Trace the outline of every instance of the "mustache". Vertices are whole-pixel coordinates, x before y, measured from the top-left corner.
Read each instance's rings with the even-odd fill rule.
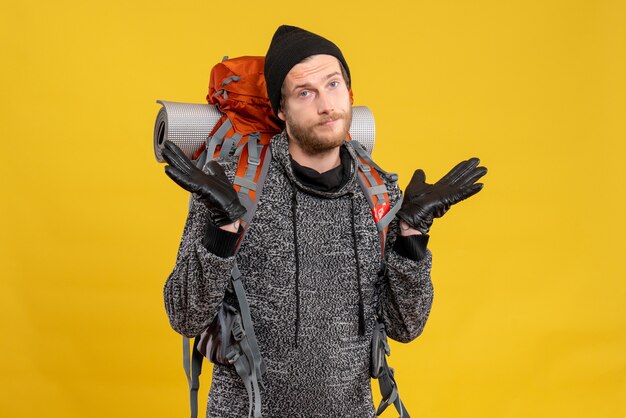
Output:
[[[320,119],[321,120],[317,123],[321,125],[326,123],[340,119],[345,119],[346,117],[345,113],[343,112],[333,112],[329,114]]]

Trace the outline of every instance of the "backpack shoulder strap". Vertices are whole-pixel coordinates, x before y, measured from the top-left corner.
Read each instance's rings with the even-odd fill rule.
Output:
[[[237,244],[237,252],[241,244],[256,210],[270,164],[271,156],[270,143],[260,144],[260,133],[248,134],[248,140],[241,151],[234,181],[234,187],[238,194],[240,200],[246,209],[246,213],[242,221],[242,227],[244,231]],[[243,284],[241,280],[242,276],[235,260],[231,276],[231,279],[239,305],[240,312],[246,336],[246,342],[249,346],[244,352],[247,357],[249,368],[237,371],[244,381],[252,384],[246,386],[250,400],[252,398],[251,388],[254,393],[254,418],[261,417],[261,403],[259,386],[263,386],[262,377],[266,370],[265,364],[261,355],[251,318],[249,306]],[[252,403],[249,408],[252,412]]]
[[[261,194],[271,159],[271,151],[269,143],[261,144],[259,132],[248,135],[248,140],[241,152],[234,180],[234,187],[238,194],[240,200],[247,211],[243,219],[244,235],[254,215],[259,198]]]
[[[397,175],[394,173],[388,173],[374,163],[366,149],[356,140],[346,142],[354,149],[358,157],[358,178],[359,184],[369,203],[375,223],[377,227],[381,241],[381,254],[384,261],[384,255],[387,233],[389,225],[394,218],[401,205],[402,201],[400,198],[391,208],[390,196],[384,180],[393,181],[397,181]]]
[[[358,167],[358,178],[359,184],[368,201],[378,230],[381,243],[381,272],[385,272],[385,250],[387,234],[389,225],[394,218],[402,203],[402,198],[391,207],[389,193],[384,180],[396,181],[398,177],[393,173],[388,173],[373,162],[369,153],[358,141],[347,141],[356,152],[359,160]],[[400,398],[394,375],[394,370],[388,365],[387,358],[390,352],[384,325],[379,319],[374,330],[372,345],[373,357],[379,359],[376,367],[377,371],[374,377],[378,379],[382,399],[377,411],[378,416],[390,405],[393,404],[400,415],[400,418],[411,418]]]

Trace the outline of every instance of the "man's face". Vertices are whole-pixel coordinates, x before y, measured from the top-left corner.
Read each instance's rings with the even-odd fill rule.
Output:
[[[290,139],[295,141],[307,154],[314,155],[325,152],[341,145],[345,140],[351,124],[352,110],[347,84],[342,74],[340,63],[335,57],[328,55],[314,55],[299,63],[292,68],[285,78],[282,88],[283,101],[278,115],[281,120],[285,121],[287,133]]]

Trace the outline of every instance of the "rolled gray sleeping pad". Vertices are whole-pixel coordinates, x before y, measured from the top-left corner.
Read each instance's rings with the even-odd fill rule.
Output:
[[[173,141],[190,159],[193,154],[206,140],[222,114],[215,105],[182,103],[157,100],[163,106],[159,111],[156,119],[154,131],[154,152],[158,162],[164,162],[161,155],[161,150],[166,140]],[[351,138],[361,143],[371,155],[375,140],[375,124],[372,112],[366,106],[354,106],[350,132]]]

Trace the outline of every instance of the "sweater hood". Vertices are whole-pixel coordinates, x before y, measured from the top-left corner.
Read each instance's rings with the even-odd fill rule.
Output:
[[[308,186],[298,179],[294,172],[291,162],[288,146],[288,136],[284,129],[281,133],[273,137],[271,142],[272,158],[276,160],[281,166],[290,182],[300,190],[308,194],[323,198],[332,199],[342,197],[349,194],[353,194],[358,187],[357,170],[357,157],[355,152],[351,146],[345,146],[352,160],[349,177],[343,186],[339,190],[332,192],[321,191]],[[344,142],[346,145],[348,142]]]

